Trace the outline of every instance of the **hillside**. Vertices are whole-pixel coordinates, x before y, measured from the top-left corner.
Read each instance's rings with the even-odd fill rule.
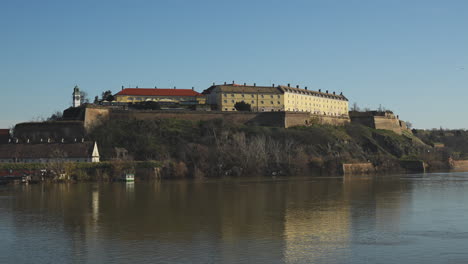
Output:
[[[443,153],[435,152],[418,138],[409,133],[398,135],[390,131],[373,129],[359,125],[350,124],[342,127],[319,125],[285,129],[281,128],[231,125],[220,119],[211,121],[195,122],[173,119],[164,119],[153,121],[129,120],[111,120],[93,130],[89,137],[99,142],[103,159],[112,159],[112,147],[126,148],[135,160],[155,160],[162,161],[172,174],[195,176],[247,175],[272,175],[282,174],[286,175],[312,173],[323,174],[338,174],[342,163],[371,162],[382,171],[388,171],[399,169],[399,159],[419,159],[427,161],[433,168],[444,167],[446,158]]]

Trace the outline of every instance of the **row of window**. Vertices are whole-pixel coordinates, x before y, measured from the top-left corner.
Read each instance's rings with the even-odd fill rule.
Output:
[[[255,94],[250,94],[251,98],[255,98]],[[261,98],[265,98],[265,95],[261,94],[260,96]],[[223,96],[226,97],[229,95],[225,93],[224,92]],[[241,94],[241,97],[245,98],[245,94]],[[275,95],[270,95],[270,99],[271,97],[273,100],[274,96]],[[235,94],[231,94],[231,97],[235,97]],[[277,95],[277,98],[280,98],[280,95]]]
[[[338,104],[344,104],[347,102],[341,102],[334,100],[329,100],[317,98],[305,97],[305,100],[314,101],[322,101],[327,103]],[[303,96],[291,95],[290,96],[286,96],[286,98],[300,98]]]
[[[251,104],[255,104],[255,101],[253,100],[252,99]],[[264,101],[259,101],[260,104],[264,104]],[[279,101],[277,101],[277,104],[279,105],[282,103]],[[235,100],[231,100],[231,103],[235,103]],[[273,105],[274,103],[273,101],[269,101],[271,102],[269,103]],[[229,100],[224,100],[224,103],[227,103],[228,101]],[[242,102],[244,102],[243,100]]]

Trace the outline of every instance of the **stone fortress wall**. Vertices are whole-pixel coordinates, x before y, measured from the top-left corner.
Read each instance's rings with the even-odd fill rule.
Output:
[[[351,122],[360,124],[376,129],[389,130],[401,135],[403,131],[411,131],[407,127],[405,122],[401,120],[391,112],[387,111],[365,111],[367,112],[350,111],[349,114]]]

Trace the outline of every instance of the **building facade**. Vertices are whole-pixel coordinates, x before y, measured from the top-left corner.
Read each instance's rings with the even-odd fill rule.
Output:
[[[259,86],[250,86],[234,84],[225,84],[223,85],[214,85],[210,87],[203,92],[207,99],[207,104],[214,106],[216,110],[225,111],[236,111],[235,107],[234,107],[237,102],[244,102],[250,104],[252,111],[284,111],[284,97],[282,91],[277,87],[269,86],[271,87]]]
[[[326,92],[308,90],[307,87],[303,89],[298,87],[294,88],[289,85],[285,86],[252,86],[234,84],[215,85],[211,86],[203,92],[207,99],[207,104],[211,105],[218,110],[223,111],[236,111],[235,104],[239,102],[244,102],[250,104],[252,111],[260,111],[264,112],[275,111],[306,112],[318,115],[335,116],[347,117],[349,105],[348,100],[343,94],[330,93]]]
[[[100,156],[97,144],[96,142],[75,142],[73,143],[18,143],[0,144],[0,163],[45,163],[61,161],[62,162],[100,162]]]
[[[149,88],[123,88],[121,91],[114,95],[116,103],[138,103],[150,101],[157,102],[161,104],[169,104],[192,105],[198,105],[206,103],[205,96],[197,92],[192,89],[171,89]]]

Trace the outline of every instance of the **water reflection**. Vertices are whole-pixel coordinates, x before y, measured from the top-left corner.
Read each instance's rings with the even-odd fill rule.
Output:
[[[15,263],[84,262],[92,263],[99,262],[125,263],[132,262],[153,262],[236,263],[242,262],[295,263],[360,263],[364,261],[390,263],[397,260],[397,255],[391,250],[411,256],[409,249],[414,243],[413,251],[424,252],[418,243],[426,242],[418,239],[426,230],[428,211],[435,209],[426,201],[435,199],[430,194],[447,199],[438,201],[438,209],[457,219],[466,219],[463,213],[452,212],[448,206],[455,198],[455,210],[466,210],[468,198],[465,194],[468,187],[466,174],[443,175],[445,181],[440,181],[437,175],[428,178],[431,184],[421,184],[427,176],[410,178],[397,176],[385,177],[319,179],[313,178],[265,180],[230,180],[150,182],[99,184],[53,184],[1,187],[0,192],[0,262],[13,259]],[[464,223],[460,220],[452,223],[457,229]],[[443,232],[445,227],[441,225],[432,234]],[[448,220],[442,213],[439,221]]]

